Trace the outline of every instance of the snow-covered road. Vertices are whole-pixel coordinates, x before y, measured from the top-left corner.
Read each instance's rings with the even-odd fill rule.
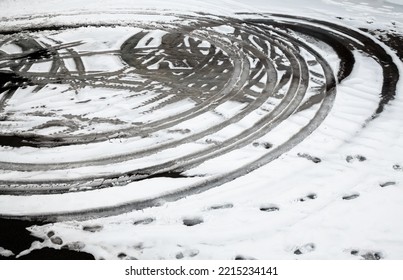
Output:
[[[81,250],[106,259],[124,258],[155,259],[189,258],[210,259],[256,258],[263,259],[403,259],[403,223],[400,215],[403,205],[403,99],[402,63],[403,5],[398,1],[337,2],[330,0],[310,1],[310,7],[300,1],[231,1],[177,1],[168,4],[162,1],[115,1],[89,2],[84,8],[78,0],[67,3],[56,0],[38,3],[27,10],[25,1],[5,1],[1,2],[0,48],[0,217],[55,222],[29,228],[32,233],[45,241],[35,243],[22,254],[45,247]],[[9,256],[8,246],[0,241],[0,245]]]

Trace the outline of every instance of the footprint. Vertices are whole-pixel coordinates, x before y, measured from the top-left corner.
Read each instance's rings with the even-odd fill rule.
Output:
[[[351,252],[351,255],[357,256],[359,253],[359,251],[358,250],[351,250],[350,254]]]
[[[312,194],[309,194],[306,196],[299,199],[300,202],[308,201],[309,200],[313,200],[317,198],[317,195],[314,193],[310,193]]]
[[[70,243],[69,243],[65,245],[62,246],[61,249],[66,249],[70,250],[81,251],[85,246],[86,245],[82,242],[78,241]]]
[[[121,259],[123,259],[127,257],[128,256],[124,253],[119,253],[117,257]]]
[[[249,256],[241,255],[236,255],[235,258],[235,260],[255,260],[257,259]]]
[[[274,145],[268,142],[258,143],[260,142],[255,142],[252,145],[255,147],[257,147],[261,146],[265,149],[271,149],[273,146]]]
[[[376,251],[362,251],[355,249],[350,251],[351,255],[357,256],[361,256],[364,260],[379,260],[384,258],[382,252]]]
[[[298,153],[297,155],[302,158],[308,159],[309,160],[315,163],[320,163],[321,161],[321,159],[317,157],[315,157],[305,153],[301,154],[302,153]]]
[[[183,219],[183,223],[185,226],[189,226],[189,227],[197,225],[202,223],[205,221],[201,218],[197,217],[192,217],[194,218],[185,218]]]
[[[296,255],[300,255],[305,254],[311,252],[315,250],[315,244],[313,243],[308,243],[304,245],[296,248],[296,249],[293,253]]]
[[[103,226],[101,225],[86,225],[88,226],[83,226],[82,230],[83,229],[85,231],[91,232],[93,233],[101,231],[103,228]]]
[[[346,160],[348,163],[353,162],[359,160],[357,161],[362,162],[368,159],[366,157],[361,155],[357,155],[353,156],[350,155],[346,157]]]
[[[262,206],[258,209],[261,211],[266,212],[271,212],[278,211],[281,209],[276,205],[272,204],[269,204]]]
[[[195,249],[188,249],[190,250],[186,250],[182,252],[177,253],[175,257],[177,258],[175,259],[182,259],[186,257],[187,258],[191,258],[197,256],[199,254],[199,250]]]
[[[52,243],[56,245],[60,245],[63,244],[63,240],[59,237],[51,237],[50,239]]]
[[[353,194],[345,195],[341,198],[344,200],[352,200],[357,198],[361,195],[358,193],[351,193]]]
[[[232,203],[229,203],[225,204],[221,204],[213,205],[207,208],[207,210],[213,210],[224,209],[233,208],[233,204]]]
[[[153,218],[144,218],[146,219],[141,219],[133,222],[133,225],[147,225],[155,221],[155,219]]]
[[[262,144],[265,149],[271,149],[273,146],[274,145],[268,142],[265,142],[263,143]]]
[[[175,259],[183,259],[184,258],[184,254],[182,252],[178,252],[180,253],[177,253],[175,257],[177,258]]]
[[[360,256],[362,257],[366,260],[378,260],[382,259],[382,254],[379,252],[368,252]]]
[[[394,166],[393,164],[393,169],[397,171],[402,171],[403,169],[403,167],[401,165],[397,164],[395,164]]]
[[[379,183],[380,187],[385,187],[389,186],[396,185],[396,182],[390,181],[391,182],[385,182],[380,184]]]
[[[116,256],[120,259],[125,260],[136,260],[138,259],[130,256],[126,256],[128,255],[126,254],[122,252],[123,253],[120,253]]]

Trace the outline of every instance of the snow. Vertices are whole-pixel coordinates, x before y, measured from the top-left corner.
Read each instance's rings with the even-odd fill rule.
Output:
[[[13,256],[14,254],[12,251],[5,249],[2,247],[0,247],[0,256],[7,257]]]
[[[321,104],[314,105],[307,110],[297,111],[250,143],[211,159],[207,157],[202,163],[186,171],[187,178],[152,178],[110,188],[60,194],[0,195],[0,214],[6,216],[61,215],[59,222],[29,228],[33,234],[44,239],[42,243],[34,243],[31,249],[43,247],[60,248],[46,234],[53,230],[67,244],[80,243],[83,251],[93,254],[96,258],[117,259],[120,253],[139,259],[175,259],[179,255],[189,259],[233,259],[238,255],[262,259],[358,259],[367,254],[377,254],[386,259],[403,259],[403,221],[400,216],[403,205],[403,79],[398,80],[396,96],[374,120],[368,121],[378,105],[383,77],[382,69],[374,58],[354,50],[355,65],[352,74],[337,85],[337,94],[327,117],[309,136],[274,159],[249,173],[214,188],[173,201],[162,201],[160,205],[104,217],[65,218],[64,213],[120,205],[161,197],[214,180],[222,174],[231,174],[249,163],[263,158],[268,148],[275,151],[285,148],[290,136],[298,133],[316,117]],[[390,29],[392,25],[397,33],[403,34],[403,2],[399,0],[355,2],[326,0],[304,1],[288,0],[214,1],[210,0],[148,1],[107,0],[82,2],[77,0],[21,1],[3,0],[0,4],[1,30],[17,26],[62,23],[100,22],[129,23],[133,11],[158,12],[168,8],[170,15],[144,15],[135,19],[145,24],[156,21],[163,26],[179,20],[175,15],[193,15],[199,11],[243,19],[261,16],[235,14],[239,12],[256,13],[282,13],[315,18],[337,23],[363,33],[359,28]],[[98,166],[76,166],[67,173],[62,169],[25,171],[0,169],[0,180],[22,179],[31,182],[56,178],[79,178],[88,174],[108,175],[171,161],[178,165],[182,156],[216,147],[262,121],[281,102],[271,96],[258,109],[238,120],[192,143],[180,142],[215,125],[219,125],[247,108],[247,104],[231,99],[206,112],[168,128],[152,132],[148,136],[79,145],[73,147],[41,148],[23,147],[15,149],[0,146],[0,161],[10,163],[62,163],[123,156],[129,152],[136,153],[178,141],[178,145],[144,156]],[[31,96],[32,87],[16,91],[16,98],[25,102],[7,104],[16,115],[15,120],[3,121],[2,130],[28,129],[67,113],[89,117],[117,118],[125,121],[124,127],[135,121],[147,124],[184,112],[199,105],[191,99],[182,99],[148,115],[143,112],[157,106],[158,102],[146,103],[158,97],[163,88],[135,96],[125,90],[96,88],[97,97],[107,97],[111,107],[100,100],[87,103],[68,103],[69,99],[86,102],[95,88],[81,88],[79,94],[65,85],[55,85],[56,91],[45,88]],[[101,51],[116,49],[128,38],[143,29],[131,26],[119,26],[114,28],[78,28],[79,32],[69,30],[53,35],[63,42],[84,41],[76,49],[83,52],[90,50]],[[126,66],[116,56],[100,54],[82,59],[88,71],[122,71]],[[336,76],[340,58],[327,46],[301,39],[325,57]],[[53,117],[37,116],[27,119],[18,119],[44,102],[51,109],[64,109]],[[136,48],[159,47],[166,31],[158,30],[143,37]],[[403,75],[403,62],[384,43],[378,42],[391,56]],[[29,72],[47,72],[50,65],[36,63]],[[99,124],[85,128],[109,131],[117,125]],[[17,45],[5,44],[0,49],[8,53],[19,53]],[[232,27],[220,26],[212,29],[224,35],[233,33]],[[184,226],[184,219],[201,219],[202,223],[192,226]],[[94,232],[83,230],[87,225],[100,225],[101,230]],[[0,256],[12,256],[13,252],[0,247]],[[67,70],[76,71],[74,62],[66,60]],[[319,158],[321,162],[315,163],[301,154]],[[38,15],[49,14],[49,21],[45,23]],[[210,42],[202,40],[199,47],[210,47]],[[306,60],[313,59],[311,54],[301,51]],[[251,90],[260,94],[262,88],[254,85]],[[74,120],[77,125],[86,126],[85,121]],[[253,69],[257,62],[247,57]],[[141,82],[143,78],[132,75],[133,80]],[[315,93],[310,90],[303,102]],[[133,104],[148,104],[135,109]],[[286,84],[283,90],[285,94],[290,86]],[[42,130],[45,135],[54,130]],[[159,67],[158,62],[148,69]],[[149,218],[149,224],[140,222]],[[307,87],[315,87],[312,81]]]

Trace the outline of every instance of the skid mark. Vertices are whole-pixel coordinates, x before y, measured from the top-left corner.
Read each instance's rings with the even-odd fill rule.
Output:
[[[0,45],[16,45],[21,53],[0,52],[0,145],[6,154],[0,158],[0,194],[27,198],[32,195],[51,200],[61,194],[85,195],[121,187],[136,188],[138,183],[163,181],[190,182],[168,190],[161,187],[160,191],[139,199],[129,196],[118,201],[84,208],[77,206],[57,211],[44,211],[39,214],[10,215],[6,208],[1,215],[25,219],[51,220],[76,219],[112,215],[156,206],[215,188],[249,173],[277,159],[299,144],[320,126],[332,109],[338,84],[350,76],[355,68],[356,53],[360,53],[374,60],[383,72],[376,111],[369,115],[362,129],[379,116],[387,104],[393,102],[399,77],[398,67],[385,46],[363,32],[332,23],[309,18],[279,14],[261,15],[250,14],[243,19],[195,13],[191,15],[175,14],[180,21],[167,24],[134,22],[126,26],[121,38],[128,38],[119,46],[112,49],[100,42],[99,49],[79,38],[66,42],[60,39],[66,31],[72,36],[83,26],[21,27],[0,32],[6,39]],[[185,175],[190,169],[218,166],[233,156],[235,151],[245,152],[245,160],[232,160],[227,170],[217,174],[194,177]],[[93,24],[84,27],[117,33],[122,31],[120,24]],[[322,160],[317,156],[302,152],[297,155],[318,165]],[[347,163],[367,161],[366,156],[358,155],[346,155]],[[337,58],[337,71],[331,62],[327,61],[326,48]],[[279,206],[262,205],[259,211],[268,212],[279,211]],[[183,220],[184,225],[192,226],[202,223],[202,218]],[[209,206],[208,210],[232,208],[232,203]],[[132,222],[136,225],[145,225],[154,222],[154,217]],[[147,11],[146,15],[171,16],[169,12]],[[301,202],[316,199],[316,194],[309,194],[297,200]],[[31,151],[28,159],[17,156],[19,151]],[[356,199],[358,194],[345,194],[344,200]],[[381,182],[380,187],[391,186],[397,182]],[[101,230],[88,225],[85,231],[94,232]],[[397,162],[392,169],[402,171],[401,167]],[[49,65],[49,70],[41,72],[44,64]],[[279,138],[276,130],[285,130]],[[142,188],[138,193],[146,193],[148,188]],[[195,174],[212,174],[206,171]],[[106,34],[102,41],[109,41]],[[142,12],[131,12],[134,16]]]

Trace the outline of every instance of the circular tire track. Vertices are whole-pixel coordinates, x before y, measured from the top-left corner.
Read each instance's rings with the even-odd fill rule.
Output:
[[[385,48],[361,32],[323,21],[285,15],[269,15],[264,18],[238,19],[203,14],[198,16],[177,15],[179,22],[144,24],[137,22],[124,26],[137,29],[117,49],[81,51],[82,41],[63,42],[51,34],[78,31],[83,26],[46,26],[21,30],[3,31],[0,45],[0,112],[6,122],[10,117],[9,104],[21,88],[32,88],[32,95],[51,85],[66,85],[79,96],[82,89],[116,89],[129,93],[136,98],[145,96],[152,91],[153,95],[132,106],[144,116],[158,113],[185,100],[194,105],[166,116],[137,123],[120,120],[103,131],[84,130],[74,122],[79,119],[90,128],[95,118],[65,114],[63,120],[50,119],[25,131],[0,129],[0,145],[17,149],[36,149],[39,158],[28,162],[1,160],[0,167],[5,175],[0,178],[0,192],[4,195],[51,195],[126,185],[136,181],[161,177],[186,177],[186,171],[208,161],[244,147],[269,133],[292,115],[305,110],[315,110],[313,117],[286,140],[247,163],[222,174],[207,176],[185,188],[138,201],[129,201],[117,205],[31,216],[23,214],[22,218],[53,220],[115,214],[157,205],[164,201],[172,201],[216,187],[244,175],[277,158],[302,141],[318,127],[330,111],[335,97],[337,85],[352,73],[355,61],[353,53],[359,51],[373,57],[382,68],[384,75],[378,108],[368,120],[374,119],[394,97],[399,76],[398,68]],[[82,151],[93,146],[97,148],[111,141],[118,146],[121,139],[134,142],[155,137],[162,133],[170,134],[168,141],[157,141],[143,147],[129,146],[127,150],[98,155],[84,159],[77,157],[73,160],[46,161],[46,156],[51,153]],[[86,58],[107,55],[119,58],[122,66],[120,70],[94,71],[86,69]],[[253,118],[252,124],[219,141],[208,143],[209,137],[241,123],[248,118]],[[326,45],[339,57],[338,69],[333,69],[317,49],[316,44]],[[219,120],[195,131],[188,125],[217,114]],[[36,131],[59,126],[69,128],[51,136]],[[236,113],[224,116],[221,110],[235,104],[242,105]],[[50,63],[50,70],[44,73],[32,70],[37,63]],[[8,53],[1,50],[4,45],[17,45],[20,53]],[[186,145],[197,142],[205,144],[189,152],[181,152]],[[112,27],[105,24],[92,25],[105,30]],[[82,172],[81,168],[94,167],[94,172]],[[66,65],[69,59],[73,61],[75,71]],[[158,161],[156,155],[170,155]],[[139,164],[146,159],[150,162],[144,165]],[[183,124],[190,129],[179,129]],[[167,12],[159,16],[172,16]],[[66,171],[72,174],[66,179]]]

